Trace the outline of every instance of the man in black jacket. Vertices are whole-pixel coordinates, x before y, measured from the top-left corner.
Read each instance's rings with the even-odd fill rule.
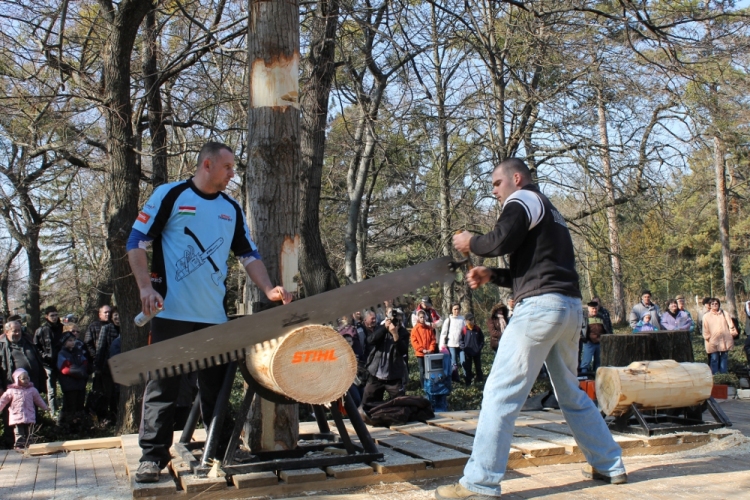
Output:
[[[493,231],[480,237],[466,232],[455,235],[453,240],[456,250],[487,257],[509,255],[509,269],[474,268],[467,273],[467,282],[473,289],[490,282],[511,289],[516,303],[513,316],[500,340],[498,352],[484,387],[482,406],[471,456],[458,483],[438,488],[434,496],[439,499],[487,499],[500,497],[500,484],[505,472],[515,421],[542,366],[546,363],[559,404],[580,448],[589,463],[583,470],[583,476],[616,484],[626,482],[627,478],[621,457],[622,453],[593,403],[577,384],[577,347],[584,319],[572,240],[564,218],[532,182],[530,171],[521,160],[511,158],[500,163],[492,173],[493,194],[504,207]]]
[[[108,305],[104,305],[99,308],[97,320],[91,322],[85,333],[84,342],[90,363],[94,361],[96,357],[96,348],[98,343],[99,335],[103,326],[111,322],[112,308]]]
[[[45,309],[45,324],[38,328],[34,336],[34,345],[41,356],[47,376],[47,389],[48,405],[50,410],[53,414],[60,409],[56,403],[56,391],[58,383],[57,356],[62,346],[61,342],[63,335],[63,325],[60,320],[58,311],[55,306],[50,306]]]
[[[402,317],[398,316],[392,320],[387,319],[367,336],[367,342],[372,348],[367,360],[368,379],[363,393],[361,406],[366,409],[383,401],[384,392],[387,391],[392,398],[406,394],[403,379],[407,372],[404,357],[408,350],[408,333],[402,323]]]

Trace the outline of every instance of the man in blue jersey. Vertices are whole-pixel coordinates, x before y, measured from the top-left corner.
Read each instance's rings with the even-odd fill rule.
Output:
[[[558,402],[580,448],[589,463],[582,471],[585,477],[615,484],[626,483],[627,477],[621,458],[621,451],[593,403],[578,386],[577,373],[578,340],[584,323],[578,277],[572,240],[564,218],[533,183],[528,167],[520,159],[510,158],[500,163],[492,172],[493,194],[502,205],[502,213],[493,230],[485,235],[473,235],[465,231],[453,237],[454,247],[460,252],[489,257],[509,255],[509,269],[495,269],[479,266],[467,272],[467,281],[472,289],[490,283],[511,289],[517,302],[513,316],[499,341],[498,352],[484,387],[482,404],[471,456],[458,483],[439,487],[434,494],[438,500],[487,500],[501,497],[500,484],[506,469],[516,419],[542,366],[546,363]]]
[[[234,154],[227,145],[210,141],[200,150],[196,174],[190,179],[158,186],[136,219],[127,246],[129,261],[140,291],[143,314],[150,315],[163,305],[163,309],[151,321],[151,338],[154,343],[228,321],[225,309],[227,262],[230,252],[238,258],[249,276],[270,301],[291,302],[291,295],[281,286],[273,286],[255,245],[251,239],[243,211],[236,201],[223,192],[234,175]],[[157,482],[161,471],[170,461],[175,405],[180,385],[180,376],[149,381],[145,389],[139,437],[142,455],[136,478],[137,482]],[[210,422],[220,387],[227,368],[225,364],[199,371],[201,407],[204,422]],[[152,265],[149,273],[146,249],[153,246]]]

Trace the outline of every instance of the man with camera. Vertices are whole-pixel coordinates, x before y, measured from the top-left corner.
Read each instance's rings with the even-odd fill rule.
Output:
[[[402,312],[396,309],[391,309],[383,323],[375,327],[373,331],[367,337],[367,343],[372,347],[366,362],[368,377],[363,394],[361,407],[366,410],[381,403],[386,390],[392,398],[406,394],[403,382],[406,371],[404,356],[408,350],[408,333],[403,325]]]

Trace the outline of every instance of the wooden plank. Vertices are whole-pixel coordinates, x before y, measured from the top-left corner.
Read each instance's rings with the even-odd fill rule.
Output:
[[[99,449],[99,450],[90,451],[93,462],[96,475],[96,482],[99,487],[111,487],[117,485],[118,481],[114,468],[107,449]]]
[[[645,438],[641,436],[613,433],[612,435],[615,442],[619,444],[621,448],[643,447]],[[550,423],[546,424],[534,424],[533,427],[547,431],[573,437],[573,433],[572,432],[567,424]]]
[[[55,493],[55,497],[64,498],[76,489],[76,479],[75,458],[73,453],[65,453],[58,455],[57,462],[56,476]]]
[[[205,477],[199,477],[189,474],[181,475],[179,479],[184,491],[189,494],[207,492],[213,492],[227,489],[227,482],[226,477],[211,478]]]
[[[674,445],[678,444],[680,440],[680,436],[676,434],[667,434],[665,435],[660,435],[648,437],[643,436],[642,439],[645,445],[651,447],[659,446]]]
[[[711,436],[707,434],[689,433],[691,434],[686,434],[682,435],[681,440],[682,443],[706,443],[711,441]]]
[[[427,421],[428,425],[432,425],[471,436],[475,436],[476,427],[476,423],[459,420],[451,420],[443,419],[441,420],[435,420]]]
[[[2,493],[2,497],[12,498],[18,500],[27,499],[31,499],[33,494],[33,486],[35,482],[38,466],[38,459],[32,457],[24,456],[19,466],[13,487],[8,490],[4,489]]]
[[[280,478],[288,484],[304,483],[311,482],[326,481],[326,474],[321,469],[313,468],[307,468],[309,469],[287,470],[278,471]]]
[[[532,467],[539,467],[549,465],[558,465],[576,463],[581,463],[585,462],[585,456],[581,453],[575,453],[573,454],[564,454],[535,457],[526,457],[521,460],[514,460],[508,462],[507,468],[512,469],[518,469]]]
[[[2,469],[0,469],[0,491],[6,488],[12,488],[14,484],[23,459],[23,454],[12,450],[6,457]]]
[[[77,488],[85,491],[89,491],[97,486],[95,470],[90,452],[86,451],[78,451],[70,453],[74,456],[76,472],[76,480]]]
[[[371,462],[370,465],[379,474],[383,474],[404,473],[426,469],[426,461],[402,454],[383,446],[379,446],[379,450],[384,456],[384,461],[380,462],[376,461]]]
[[[0,470],[4,463],[5,459],[10,451],[11,450],[0,450]]]
[[[435,468],[463,465],[468,461],[470,455],[402,434],[397,435],[377,440],[378,444],[382,444],[406,454],[426,460]]]
[[[268,471],[266,472],[259,472],[243,474],[240,474],[232,476],[232,480],[236,488],[240,489],[249,488],[254,488],[268,486],[274,486],[278,484],[279,479],[274,472]]]
[[[434,414],[439,417],[459,420],[470,419],[478,417],[478,411],[452,411],[448,412],[438,412]]]
[[[576,441],[573,437],[562,434],[547,431],[531,426],[526,426],[524,427],[516,428],[513,435],[523,436],[541,441],[548,442],[556,445],[563,446],[566,453],[576,453],[580,451]]]
[[[374,470],[371,466],[364,464],[347,464],[349,465],[328,466],[325,470],[326,474],[337,479],[343,479],[347,478],[365,476],[374,474]]]
[[[465,434],[460,433],[447,430],[440,427],[427,425],[421,424],[409,424],[395,428],[399,431],[438,445],[450,448],[463,453],[471,454],[473,447],[474,438]],[[509,455],[510,460],[523,459],[523,454],[519,449],[511,448]]]
[[[512,447],[522,451],[525,454],[535,458],[540,457],[554,455],[560,455],[565,454],[565,447],[551,443],[530,438],[514,436],[511,442]]]
[[[50,454],[65,451],[92,450],[97,449],[119,448],[121,445],[121,437],[107,437],[101,438],[80,440],[60,441],[45,443],[40,443],[31,445],[27,448],[30,455],[39,455]]]
[[[426,469],[426,461],[408,456],[381,445],[377,450],[384,455],[383,461],[374,461],[369,464],[377,474],[407,473]],[[349,421],[345,420],[345,425],[349,431],[353,443],[360,446],[362,445],[354,433]],[[382,429],[383,432],[378,435],[387,436],[398,435],[398,432],[387,429]]]
[[[109,456],[118,481],[125,479],[127,477],[127,473],[125,461],[125,457],[124,453],[121,448],[119,449],[114,448],[106,450]]]
[[[55,454],[50,456],[43,456],[38,459],[38,467],[36,479],[33,489],[33,499],[45,499],[54,497],[55,493],[55,486],[57,470],[57,461],[58,457]]]
[[[520,416],[521,415],[526,417],[535,418],[552,422],[559,423],[566,423],[565,419],[561,412],[557,411],[530,411],[528,412],[521,412]]]

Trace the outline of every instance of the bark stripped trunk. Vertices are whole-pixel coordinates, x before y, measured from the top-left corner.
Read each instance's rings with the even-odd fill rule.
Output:
[[[615,192],[609,148],[606,112],[601,89],[597,89],[598,120],[603,169],[607,204],[606,216],[608,225],[613,296],[613,310],[612,319],[615,324],[624,322],[626,309],[624,288],[622,281],[622,267],[620,258],[621,252],[619,237],[619,227],[615,199]]]
[[[250,77],[248,120],[248,169],[246,189],[249,226],[272,282],[282,284],[290,291],[297,290],[293,278],[298,273],[298,258],[300,245],[299,226],[299,194],[300,122],[298,98],[299,36],[299,11],[297,2],[272,2],[249,0],[248,57]],[[296,405],[278,405],[256,398],[244,433],[252,450],[292,449],[297,445],[299,425]],[[253,313],[267,306],[265,298],[253,284],[250,295]]]
[[[143,43],[143,70],[145,83],[148,112],[148,124],[151,140],[152,186],[157,187],[168,182],[167,155],[167,131],[164,121],[164,116],[160,88],[158,84],[157,45],[157,33],[156,10],[151,10],[146,17],[144,26]]]
[[[107,39],[103,49],[103,96],[109,158],[107,169],[108,184],[110,191],[106,245],[110,254],[111,272],[120,315],[124,318],[133,318],[141,309],[140,297],[136,283],[132,277],[125,248],[130,229],[137,216],[139,207],[139,188],[140,171],[138,167],[132,123],[131,85],[131,56],[138,29],[145,15],[153,7],[150,0],[123,0],[115,7],[103,1],[107,7],[102,6],[102,13],[107,29]],[[143,385],[122,387],[118,423],[118,433],[136,432],[140,422]],[[121,321],[122,352],[146,345],[148,334],[146,328],[136,328],[132,321]]]
[[[714,159],[717,207],[718,213],[720,239],[722,251],[722,260],[724,283],[726,298],[724,308],[732,318],[737,318],[737,309],[733,278],[730,242],[729,221],[727,195],[725,171],[725,163],[726,149],[723,140],[717,135],[713,136],[714,150]]]
[[[304,288],[305,297],[340,287],[334,271],[330,267],[321,238],[319,220],[321,182],[326,141],[326,128],[328,104],[335,68],[335,34],[338,26],[339,0],[320,0],[312,23],[310,51],[306,60],[306,73],[309,77],[303,88],[301,95],[302,118],[301,123],[301,199],[300,228],[301,244],[299,264],[301,280]]]

